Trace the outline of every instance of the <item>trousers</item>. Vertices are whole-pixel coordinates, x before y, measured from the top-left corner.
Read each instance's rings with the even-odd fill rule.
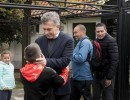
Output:
[[[92,100],[91,93],[91,85],[92,81],[90,80],[82,80],[84,81],[75,80],[71,79],[71,88],[72,92],[71,90],[70,100],[80,100],[81,96],[83,96],[84,100]]]
[[[0,90],[0,100],[10,100],[11,99],[12,91],[10,90]]]
[[[112,80],[112,84],[110,86],[106,87],[105,86],[105,79],[99,80],[96,79],[96,76],[94,76],[93,79],[92,88],[93,86],[93,100],[113,100],[114,98],[114,79]]]

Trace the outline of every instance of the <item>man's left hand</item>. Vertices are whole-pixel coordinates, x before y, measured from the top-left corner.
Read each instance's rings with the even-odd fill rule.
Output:
[[[107,87],[111,85],[112,81],[111,80],[107,80],[106,78],[105,83],[105,87]]]

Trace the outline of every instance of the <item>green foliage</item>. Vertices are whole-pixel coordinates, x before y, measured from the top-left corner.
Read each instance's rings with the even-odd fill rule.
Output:
[[[27,0],[0,0],[0,2],[5,2],[18,3],[23,3]]]
[[[0,0],[0,2],[6,2],[8,0]]]
[[[0,8],[0,43],[5,42],[5,43],[9,43],[9,44],[14,41],[17,41],[18,44],[20,42],[21,44],[22,38],[22,26],[24,14],[23,16],[23,10],[19,9],[4,8]],[[4,2],[11,1],[11,3],[24,3],[22,2],[26,0],[0,0],[0,2]]]

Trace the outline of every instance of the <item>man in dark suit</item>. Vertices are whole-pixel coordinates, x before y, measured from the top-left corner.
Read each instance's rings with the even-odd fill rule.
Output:
[[[73,50],[73,39],[65,34],[66,33],[60,32],[59,27],[60,29],[60,22],[59,15],[55,12],[47,12],[45,13],[44,13],[41,19],[43,27],[44,35],[38,38],[35,42],[39,45],[41,49],[43,54],[45,55],[46,61],[47,61],[46,66],[48,66],[54,69],[59,75],[61,72],[61,70],[69,65],[72,56]],[[70,94],[70,86],[69,79],[65,86],[63,86],[59,88],[55,89],[54,89],[56,100],[69,100]]]

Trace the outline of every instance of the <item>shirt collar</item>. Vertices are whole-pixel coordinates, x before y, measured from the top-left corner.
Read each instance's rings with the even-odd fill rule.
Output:
[[[54,37],[53,39],[56,39],[59,35],[60,31],[58,31],[58,32]]]
[[[80,41],[84,40],[85,39],[89,39],[89,37],[87,36],[85,36],[81,38]]]

